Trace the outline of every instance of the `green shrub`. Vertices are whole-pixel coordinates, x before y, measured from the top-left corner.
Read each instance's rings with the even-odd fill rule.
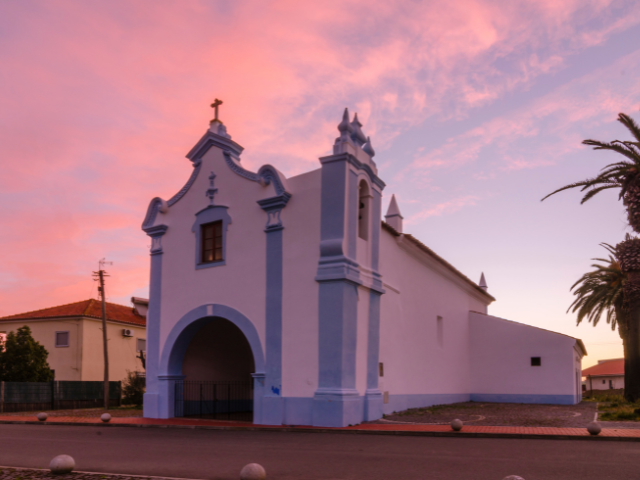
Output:
[[[43,346],[33,338],[30,328],[25,325],[17,330],[17,333],[12,331],[8,333],[4,342],[0,344],[0,381],[13,382],[47,382],[53,380],[54,376],[47,361],[48,353],[44,346]]]
[[[145,392],[146,380],[144,376],[140,376],[135,372],[127,371],[127,376],[122,384],[123,404],[128,405],[142,406],[143,402],[143,396]]]

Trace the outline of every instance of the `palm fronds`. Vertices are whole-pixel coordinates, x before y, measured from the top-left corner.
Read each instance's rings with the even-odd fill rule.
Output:
[[[608,258],[596,258],[591,260],[602,263],[592,263],[593,271],[585,273],[571,288],[576,298],[567,311],[577,312],[577,325],[585,319],[595,326],[603,315],[613,331],[621,319],[617,317],[622,313],[623,297],[623,287],[626,281],[626,274],[622,272],[620,265],[615,256],[615,248],[608,244],[603,243],[602,246],[608,250],[610,254]]]
[[[630,116],[620,112],[617,120],[623,124],[637,141],[626,141],[616,140],[609,142],[603,142],[591,139],[586,139],[581,143],[591,146],[596,150],[609,150],[624,155],[625,160],[606,165],[596,177],[591,178],[564,186],[545,196],[541,201],[559,192],[578,187],[582,192],[586,191],[580,203],[584,203],[602,191],[611,188],[620,188],[619,198],[624,199],[631,186],[640,183],[640,128]]]

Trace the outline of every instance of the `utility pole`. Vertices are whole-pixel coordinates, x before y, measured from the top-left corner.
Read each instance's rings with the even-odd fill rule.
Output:
[[[104,258],[99,261],[99,272],[93,272],[94,280],[98,280],[100,284],[98,290],[101,296],[102,304],[102,318],[103,340],[104,362],[104,390],[103,394],[104,400],[104,409],[108,411],[109,403],[109,372],[108,353],[107,336],[106,313],[106,298],[104,281],[104,277],[109,276],[103,269],[105,264],[112,265],[112,262],[106,262]]]

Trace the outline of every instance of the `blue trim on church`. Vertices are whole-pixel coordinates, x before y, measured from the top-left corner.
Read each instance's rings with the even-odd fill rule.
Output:
[[[358,423],[381,412],[382,395],[377,389],[377,364],[379,344],[379,300],[370,301],[370,329],[367,340],[375,342],[375,346],[369,345],[368,372],[371,363],[375,361],[375,380],[368,378],[367,397],[361,396],[356,389],[356,351],[357,343],[358,287],[363,284],[357,259],[357,230],[359,209],[358,196],[358,173],[352,170],[353,165],[366,173],[375,185],[384,185],[373,173],[372,169],[356,160],[352,155],[345,153],[321,158],[322,169],[321,202],[321,228],[320,255],[316,280],[319,284],[319,384],[314,396],[312,421],[315,426],[339,427]],[[370,222],[372,230],[380,229],[378,221]],[[380,210],[379,204],[373,211],[373,215]],[[374,247],[379,248],[378,235]],[[381,292],[375,292],[378,299]]]
[[[151,237],[152,243],[150,254],[151,258],[149,295],[149,305],[147,315],[147,324],[146,328],[147,348],[146,368],[147,378],[146,392],[143,397],[144,407],[144,416],[156,419],[159,411],[159,396],[157,375],[159,359],[161,307],[162,289],[162,263],[163,257],[162,238],[168,229],[167,225],[160,225],[146,228],[146,233]]]
[[[284,227],[280,214],[292,196],[285,192],[277,196],[261,200],[257,202],[267,214],[267,222],[265,227],[266,239],[266,299],[265,306],[266,336],[266,365],[260,418],[259,422],[254,417],[254,423],[273,425],[279,425],[283,423],[284,413],[284,403],[282,394],[282,326],[283,290],[283,233]]]

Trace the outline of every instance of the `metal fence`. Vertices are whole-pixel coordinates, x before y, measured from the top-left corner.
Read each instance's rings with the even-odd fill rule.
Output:
[[[103,391],[104,383],[100,381],[54,381],[50,382],[0,382],[0,413],[41,410],[51,410],[98,407],[103,406]],[[109,382],[109,406],[117,406],[121,405],[121,382]]]
[[[253,380],[247,381],[176,381],[175,386],[175,409],[174,413],[176,417],[194,417],[243,421],[253,421]]]

